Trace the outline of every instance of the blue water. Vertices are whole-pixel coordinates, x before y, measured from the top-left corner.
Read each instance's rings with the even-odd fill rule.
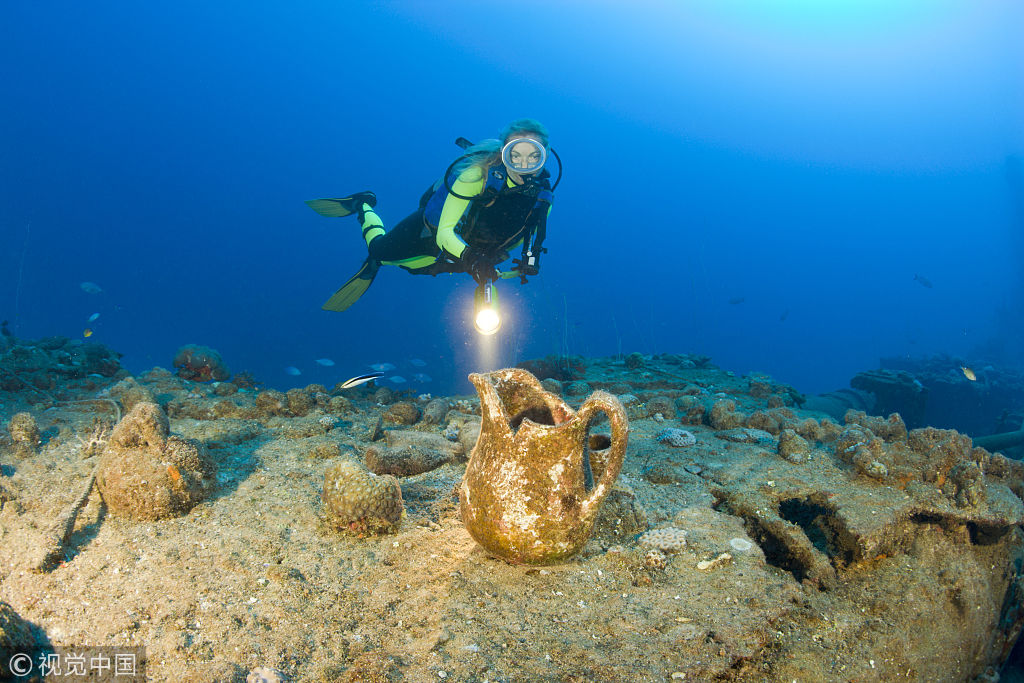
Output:
[[[810,393],[844,387],[855,372],[876,367],[880,357],[941,353],[1024,366],[1024,181],[1013,173],[1024,161],[1024,3],[1006,1],[662,2],[318,2],[9,2],[0,4],[0,314],[18,337],[80,336],[87,325],[135,372],[170,363],[179,346],[197,342],[219,350],[233,371],[248,370],[272,387],[336,382],[387,360],[405,377],[424,371],[434,379],[421,391],[470,391],[465,372],[547,354],[702,353],[735,372],[761,371]],[[473,285],[468,276],[421,277],[385,268],[366,297],[345,313],[324,313],[319,306],[358,266],[366,253],[354,218],[323,219],[302,202],[372,188],[388,226],[412,212],[421,193],[459,153],[453,139],[494,137],[509,120],[526,116],[543,121],[566,168],[549,223],[542,274],[523,287],[511,280],[500,284],[505,323],[487,359],[469,322]],[[86,294],[82,281],[96,282],[103,292]]]

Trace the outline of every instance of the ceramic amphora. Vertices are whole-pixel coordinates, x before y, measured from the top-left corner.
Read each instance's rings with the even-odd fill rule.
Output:
[[[480,435],[470,457],[459,492],[461,518],[472,537],[491,554],[513,563],[551,564],[579,552],[591,536],[599,508],[620,472],[628,440],[628,417],[619,399],[601,390],[590,395],[577,413],[556,395],[544,390],[537,378],[523,369],[513,368],[469,376],[480,396],[482,420]],[[610,418],[611,436],[590,433],[591,423],[600,411]]]

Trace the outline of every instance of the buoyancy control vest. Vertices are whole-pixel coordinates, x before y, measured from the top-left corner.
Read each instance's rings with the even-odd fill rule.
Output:
[[[525,253],[528,247],[537,253],[540,248],[539,240],[543,240],[543,226],[553,198],[549,172],[545,169],[534,177],[527,176],[523,184],[509,186],[507,169],[500,162],[489,167],[485,184],[479,195],[467,198],[471,202],[454,230],[464,241],[481,251],[498,252],[523,240]],[[455,172],[450,168],[448,178],[441,178],[427,190],[421,199],[425,221],[432,231],[436,232],[444,204],[456,179]]]

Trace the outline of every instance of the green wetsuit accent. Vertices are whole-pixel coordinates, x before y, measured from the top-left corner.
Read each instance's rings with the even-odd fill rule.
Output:
[[[368,246],[375,238],[385,234],[382,221],[369,205],[364,203],[360,215],[363,236],[365,241]]]
[[[449,254],[457,258],[461,257],[468,244],[458,236],[455,230],[470,205],[470,200],[460,198],[449,192],[443,205],[436,234],[436,242],[439,247]],[[462,172],[453,184],[451,189],[454,193],[467,197],[476,197],[483,191],[485,184],[485,178],[478,167],[470,167]],[[508,183],[512,184],[511,178]]]
[[[437,259],[433,256],[428,256],[418,256],[399,260],[381,261],[383,265],[395,265],[411,269],[424,268],[436,263]]]

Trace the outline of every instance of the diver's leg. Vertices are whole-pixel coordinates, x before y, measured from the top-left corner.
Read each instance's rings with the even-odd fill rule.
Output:
[[[432,233],[426,228],[423,218],[423,211],[419,210],[408,216],[389,231],[384,231],[380,219],[370,209],[360,213],[360,218],[363,225],[363,235],[367,242],[370,258],[380,262],[399,262],[412,258],[428,255],[436,254],[437,249]]]
[[[383,223],[379,216],[372,209],[372,205],[363,202],[358,210],[358,219],[362,229],[362,234],[364,239],[369,247],[372,242],[386,234],[383,227]]]

